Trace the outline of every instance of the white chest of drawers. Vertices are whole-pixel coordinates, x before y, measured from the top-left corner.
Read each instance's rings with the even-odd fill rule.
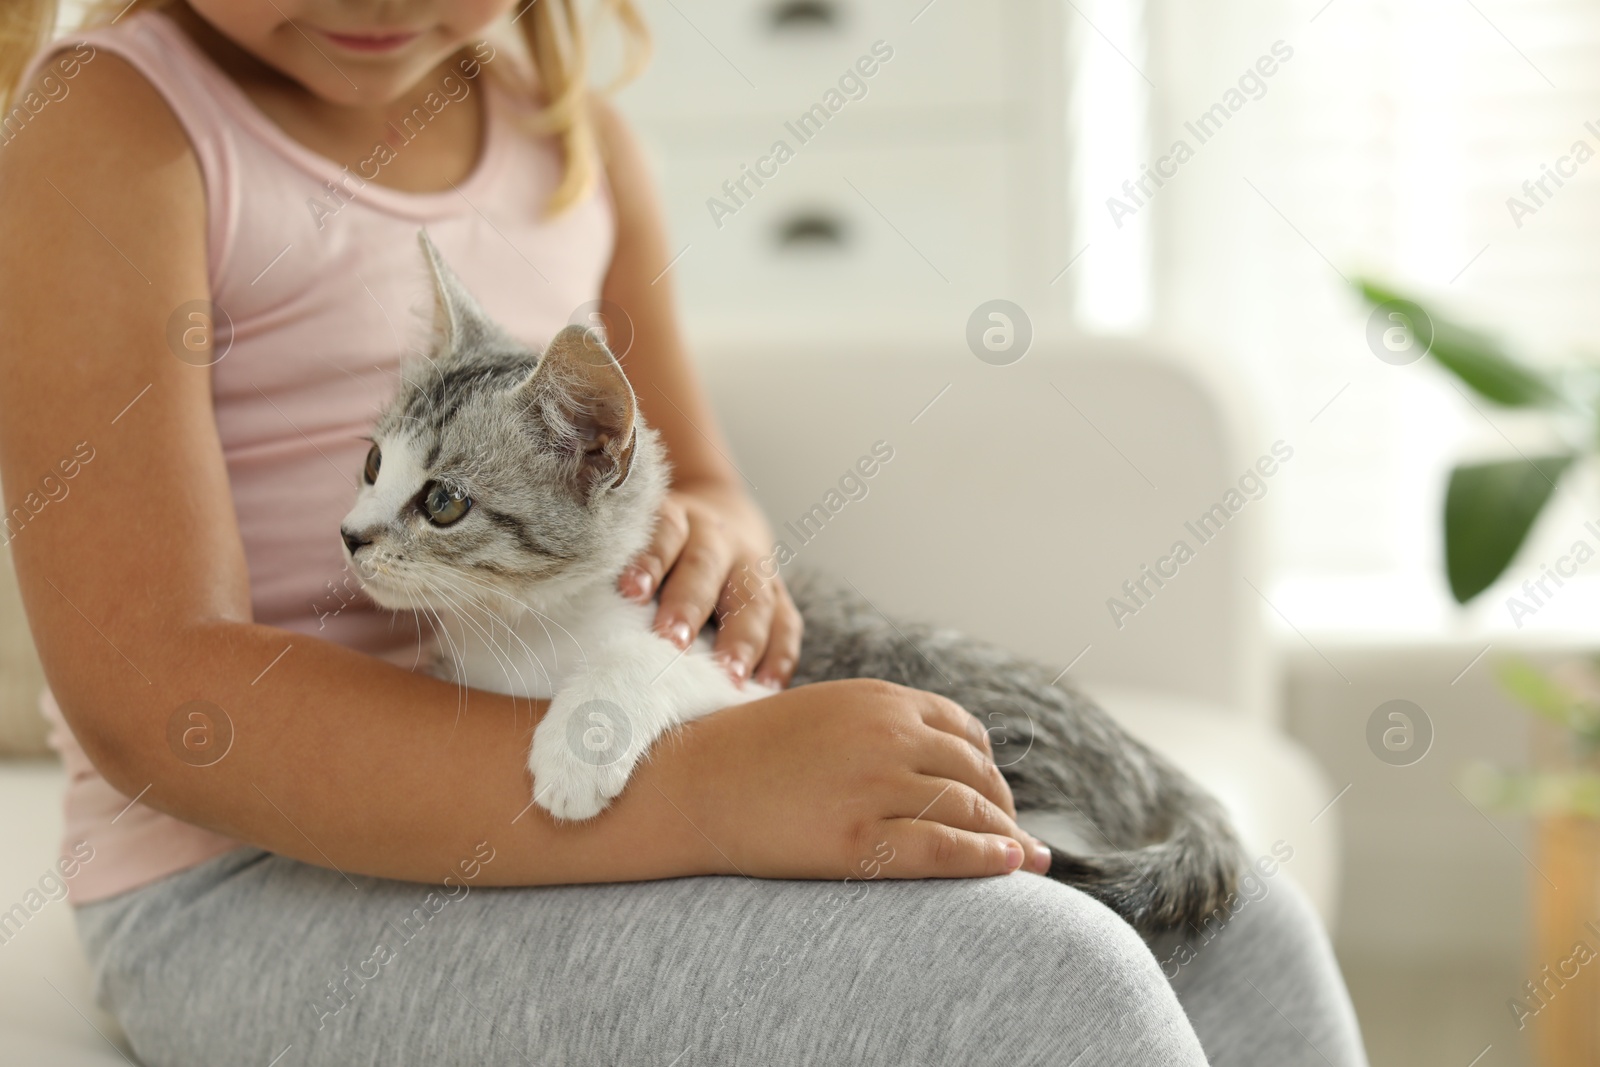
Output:
[[[852,322],[935,318],[959,331],[979,302],[1002,297],[1043,318],[1066,306],[1066,287],[1050,284],[1070,259],[1066,159],[1067,34],[1059,5],[1045,0],[641,0],[658,49],[651,68],[617,99],[653,155],[677,262],[673,273],[690,326],[846,329]]]

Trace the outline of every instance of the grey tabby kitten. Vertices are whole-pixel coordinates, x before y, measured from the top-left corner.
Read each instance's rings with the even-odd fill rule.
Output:
[[[623,371],[596,334],[574,326],[561,331],[541,356],[515,341],[486,317],[423,234],[419,238],[435,281],[437,336],[429,361],[407,369],[398,395],[377,424],[357,503],[340,530],[368,594],[383,606],[431,614],[443,648],[434,672],[464,685],[551,700],[529,752],[536,801],[558,818],[587,818],[604,809],[657,737],[683,722],[771,692],[753,683],[737,689],[711,657],[708,634],[683,654],[650,631],[654,607],[629,603],[614,590],[623,566],[647,544],[668,479],[667,456],[656,433],[644,424]],[[1084,890],[1144,932],[1202,922],[1234,891],[1243,855],[1222,807],[1167,761],[1129,736],[1093,703],[1052,683],[1054,671],[947,631],[889,622],[857,596],[813,575],[788,579],[807,628],[794,684],[866,676],[942,694],[969,710],[990,733],[1020,812],[1067,816],[1091,848],[1054,847],[1049,876]]]

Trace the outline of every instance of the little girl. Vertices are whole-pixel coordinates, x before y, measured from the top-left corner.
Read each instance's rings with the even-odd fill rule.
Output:
[[[1009,792],[969,715],[939,697],[865,680],[788,689],[697,722],[655,752],[609,811],[590,823],[560,826],[527,802],[526,740],[544,706],[454,687],[416,672],[422,623],[379,612],[355,594],[338,542],[375,414],[429,336],[428,276],[415,236],[424,227],[489,313],[528,346],[540,347],[569,321],[631,319],[627,372],[676,469],[654,543],[622,580],[625,594],[658,601],[659,632],[685,646],[771,546],[766,520],[742,491],[679,336],[659,210],[636,144],[618,116],[588,88],[587,29],[572,0],[121,0],[90,13],[88,30],[51,42],[55,0],[9,0],[0,16],[0,318],[0,446],[9,542],[51,688],[42,701],[70,775],[66,807],[72,898],[101,999],[144,1064],[892,1064],[1363,1064],[1352,1010],[1318,923],[1285,878],[1189,952],[1180,931],[1151,946],[1088,896],[1035,874],[1049,858],[1017,824]],[[783,686],[796,666],[802,622],[778,581],[726,612],[716,647],[732,678]],[[630,0],[603,0],[637,65],[645,36]],[[77,466],[71,496],[37,508],[35,486],[67,459]]]

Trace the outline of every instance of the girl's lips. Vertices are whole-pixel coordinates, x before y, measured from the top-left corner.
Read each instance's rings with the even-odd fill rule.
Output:
[[[410,31],[361,33],[340,32],[320,30],[321,34],[338,47],[350,51],[366,53],[379,53],[396,51],[422,35],[418,32]]]

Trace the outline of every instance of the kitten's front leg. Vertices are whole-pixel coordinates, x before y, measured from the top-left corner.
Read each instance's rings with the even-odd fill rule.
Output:
[[[619,684],[618,673],[625,677],[636,672],[601,670],[591,667],[564,683],[535,732],[528,762],[534,779],[534,801],[561,820],[583,820],[598,814],[622,791],[640,757],[661,734],[677,721],[663,694],[653,691],[650,686]]]
[[[640,758],[669,729],[732,705],[768,695],[773,691],[752,682],[738,688],[710,654],[710,643],[704,639],[684,651],[648,630],[648,610],[625,604],[638,618],[605,619],[600,627],[607,636],[589,647],[580,668],[561,681],[548,711],[535,731],[528,763],[534,777],[534,800],[560,819],[586,819],[599,813],[623,790]]]

